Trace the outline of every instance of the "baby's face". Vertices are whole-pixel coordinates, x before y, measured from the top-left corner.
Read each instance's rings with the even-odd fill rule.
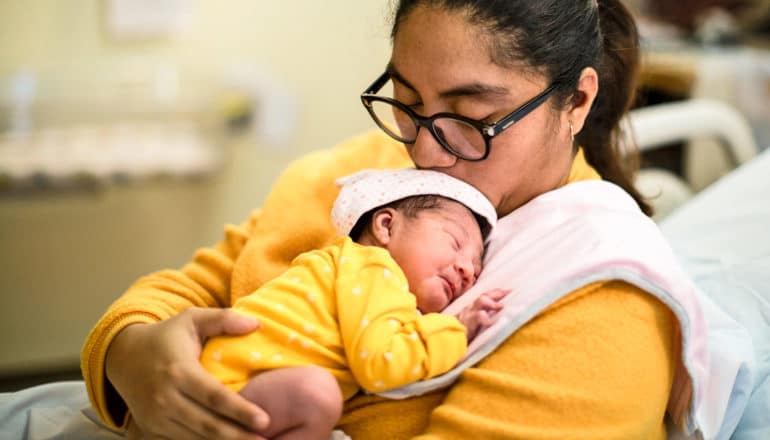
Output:
[[[391,245],[387,249],[405,273],[409,284],[410,291],[416,296],[418,308],[424,313],[439,312],[455,299],[467,291],[475,282],[481,270],[483,250],[483,241],[479,225],[470,211],[460,203],[443,199],[439,208],[421,211],[416,218],[407,218],[401,214],[401,222],[394,226]]]

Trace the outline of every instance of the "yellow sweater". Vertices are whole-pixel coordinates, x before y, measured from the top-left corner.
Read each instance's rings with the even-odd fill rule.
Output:
[[[360,245],[345,237],[322,249],[305,252],[296,258],[286,272],[266,283],[253,293],[239,299],[232,307],[236,312],[259,319],[259,330],[246,335],[215,337],[206,342],[200,360],[206,369],[231,389],[239,391],[254,374],[262,371],[292,366],[313,365],[324,367],[336,377],[345,399],[352,397],[362,387],[369,392],[379,392],[436,376],[450,370],[463,356],[467,350],[466,329],[455,317],[438,313],[420,314],[404,273],[387,251],[382,247]]]
[[[674,371],[676,323],[668,308],[652,296],[626,283],[610,281],[585,286],[554,304],[515,333],[491,355],[475,367],[468,369],[451,389],[408,400],[394,401],[359,394],[348,402],[341,425],[354,439],[403,439],[427,431],[427,438],[465,438],[598,439],[665,438],[664,414]],[[379,132],[372,132],[328,150],[312,153],[292,164],[277,181],[263,207],[240,226],[226,226],[224,239],[214,247],[198,250],[192,261],[180,270],[161,271],[138,280],[123,296],[114,302],[89,335],[82,352],[81,365],[92,403],[99,415],[111,426],[121,425],[125,419],[125,405],[106,380],[104,365],[107,349],[114,336],[131,323],[163,320],[190,306],[226,307],[284,271],[299,253],[329,245],[336,236],[328,216],[338,191],[333,182],[335,178],[366,168],[390,168],[410,165],[403,148]],[[579,153],[573,165],[570,181],[599,178]]]

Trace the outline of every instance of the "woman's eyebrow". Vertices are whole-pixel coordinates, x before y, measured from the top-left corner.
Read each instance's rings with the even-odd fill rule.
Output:
[[[488,96],[497,97],[508,96],[509,92],[506,88],[498,86],[494,86],[486,84],[476,83],[458,86],[448,90],[440,92],[439,96],[443,99],[461,97],[490,97]]]
[[[505,87],[479,83],[470,83],[472,84],[461,85],[439,93],[439,97],[443,99],[461,97],[509,96],[509,90]],[[401,75],[392,63],[389,63],[386,69],[392,79],[401,83],[412,91],[416,91],[415,87]]]
[[[390,75],[393,80],[401,83],[412,91],[416,91],[415,87],[401,75],[395,67],[392,62],[389,62],[386,68],[387,73]]]

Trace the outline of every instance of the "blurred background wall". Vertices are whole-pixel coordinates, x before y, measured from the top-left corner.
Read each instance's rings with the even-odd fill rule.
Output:
[[[12,175],[0,175],[0,327],[0,377],[77,370],[79,350],[89,330],[112,300],[140,275],[163,268],[176,268],[188,260],[195,248],[217,242],[225,223],[238,223],[260,204],[274,179],[289,161],[307,151],[328,146],[373,127],[357,96],[383,70],[389,54],[388,2],[349,0],[332,1],[294,0],[287,2],[252,0],[131,1],[83,0],[5,0],[0,3],[0,134],[6,142],[27,141],[46,129],[56,139],[99,135],[98,126],[117,126],[137,119],[190,120],[215,158],[203,172],[175,175],[174,167],[151,178],[129,169],[110,176],[81,176],[69,182],[45,177],[45,169],[34,172],[17,186]],[[170,11],[171,31],[153,23],[129,22],[146,8]],[[121,28],[108,18],[130,2],[140,10],[128,11]],[[54,169],[67,159],[65,151],[58,163],[35,162]],[[127,108],[144,108],[154,115],[127,113]],[[14,151],[34,149],[21,142]],[[90,139],[88,157],[97,155]],[[121,163],[120,156],[104,159]]]

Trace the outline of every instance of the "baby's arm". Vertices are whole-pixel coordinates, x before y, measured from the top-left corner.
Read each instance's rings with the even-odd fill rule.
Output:
[[[466,328],[468,342],[472,341],[481,331],[491,326],[497,319],[497,313],[505,306],[500,302],[511,290],[495,289],[483,293],[472,303],[464,308],[457,314],[457,318]]]
[[[466,328],[454,317],[435,313],[422,315],[417,311],[415,296],[407,290],[408,285],[400,269],[396,265],[389,266],[378,263],[364,266],[352,273],[338,279],[337,294],[340,328],[350,369],[358,383],[368,391],[376,392],[398,387],[420,380],[436,376],[450,370],[464,355],[467,348]]]

